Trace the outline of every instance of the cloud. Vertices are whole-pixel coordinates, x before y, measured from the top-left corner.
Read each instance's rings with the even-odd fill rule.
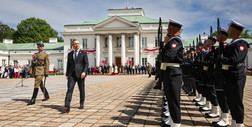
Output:
[[[69,24],[74,24],[81,23],[85,21],[93,21],[101,19],[107,16],[107,9],[119,9],[127,7],[143,8],[147,17],[158,19],[160,16],[164,20],[171,18],[184,23],[182,37],[189,39],[196,38],[199,33],[208,32],[211,25],[216,29],[216,19],[218,16],[221,20],[221,24],[223,27],[227,27],[231,19],[234,19],[245,25],[248,29],[252,29],[252,15],[251,0],[190,0],[160,0],[156,1],[150,0],[128,0],[128,4],[126,0],[102,0],[104,1],[96,0],[53,0],[49,1],[37,0],[5,0],[0,4],[5,5],[0,7],[0,20],[4,23],[8,24],[12,26],[16,25],[26,18],[33,17],[40,18],[45,20],[55,29],[59,32],[62,32],[64,29],[64,25]]]

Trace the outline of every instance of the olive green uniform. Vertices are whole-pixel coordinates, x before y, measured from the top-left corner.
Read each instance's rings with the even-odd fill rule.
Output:
[[[44,86],[43,81],[42,81],[44,76],[49,74],[49,56],[48,54],[44,52],[42,52],[38,53],[40,52],[33,54],[33,58],[31,68],[31,73],[35,78],[35,86],[33,87],[38,88],[39,88],[39,85],[42,89]]]

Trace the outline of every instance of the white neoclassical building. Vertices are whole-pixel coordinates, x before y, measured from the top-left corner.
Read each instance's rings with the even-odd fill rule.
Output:
[[[158,49],[157,38],[157,32],[159,20],[146,17],[143,9],[139,8],[134,9],[108,9],[108,16],[100,20],[92,22],[86,22],[79,24],[72,24],[64,26],[64,32],[60,33],[64,36],[64,67],[66,67],[67,53],[72,50],[71,47],[71,41],[74,39],[78,39],[81,43],[81,47],[87,51],[93,51],[88,53],[89,62],[90,66],[100,66],[102,61],[106,61],[107,65],[111,66],[114,64],[120,67],[130,62],[134,65],[146,65],[148,62],[154,65],[158,50],[154,51],[146,51],[146,49]],[[167,30],[166,29],[168,25],[167,21],[162,21],[163,31],[164,36]]]
[[[23,43],[13,44],[13,41],[9,39],[4,39],[2,44],[1,42],[0,45],[0,66],[9,65],[19,66],[28,65],[26,64],[31,65],[32,59],[32,55],[37,52],[38,52],[37,45],[34,43]],[[63,51],[64,43],[59,43],[57,42],[57,38],[51,38],[49,43],[44,43],[44,51],[49,54],[50,65],[49,70],[51,72],[53,72],[54,65],[59,71],[63,72]]]

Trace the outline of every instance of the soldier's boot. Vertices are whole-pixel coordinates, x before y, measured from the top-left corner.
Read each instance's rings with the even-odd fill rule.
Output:
[[[197,106],[201,106],[205,105],[206,101],[206,97],[202,97],[200,101],[196,103]]]
[[[212,122],[213,127],[214,126],[223,119],[223,113],[221,111],[221,117],[219,117],[219,119],[215,121]]]
[[[173,122],[171,118],[172,117],[169,117],[165,119],[161,122],[161,127],[170,127],[171,126]]]
[[[219,117],[219,110],[218,106],[213,106],[212,104],[212,108],[210,112],[205,114],[205,117],[208,118],[214,118]]]
[[[222,113],[221,117],[222,119],[215,124],[214,127],[228,127],[229,123],[229,114],[227,113]]]
[[[206,101],[205,105],[204,106],[199,108],[200,111],[210,111],[211,109],[211,105],[210,101]]]
[[[173,123],[172,122],[171,127],[180,127],[181,124],[179,123]]]
[[[41,86],[41,89],[44,95],[44,99],[41,101],[45,101],[49,99],[49,94],[46,88],[42,88]]]
[[[29,103],[26,105],[31,105],[35,104],[36,99],[38,92],[39,89],[38,88],[34,88],[33,94],[31,99]]]
[[[199,102],[201,100],[202,96],[202,94],[198,94],[197,98],[196,98],[192,101],[196,102]]]
[[[157,84],[152,88],[157,89],[161,89],[161,82],[159,80],[155,83]]]

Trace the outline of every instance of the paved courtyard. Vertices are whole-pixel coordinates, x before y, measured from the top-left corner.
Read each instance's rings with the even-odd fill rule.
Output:
[[[67,87],[66,86],[66,80],[64,76],[52,76],[47,78],[46,86],[50,94],[50,98],[47,102],[42,102],[43,96],[41,91],[40,91],[35,105],[30,106],[26,106],[27,102],[29,101],[33,91],[33,87],[34,79],[28,79],[24,80],[24,87],[19,86],[13,89],[12,89],[21,79],[0,79],[0,126],[13,127],[25,126],[26,127],[38,126],[79,127],[99,126],[103,127],[110,126],[126,126],[130,127],[133,126],[140,127],[144,126],[148,127],[160,126],[161,118],[161,112],[163,91],[152,89],[152,88],[155,83],[154,77],[147,78],[147,75],[142,75],[136,76],[132,76],[88,76],[86,79],[86,93],[85,106],[83,110],[78,109],[79,103],[79,92],[76,84],[71,105],[71,111],[67,114],[62,114],[61,108],[64,104],[64,100]],[[207,119],[203,117],[205,112],[198,111],[192,100],[195,97],[188,97],[182,91],[181,96],[182,127],[193,126],[211,126],[211,122],[218,119]],[[245,112],[245,125],[252,126],[252,77],[248,77],[246,85],[244,98]]]

